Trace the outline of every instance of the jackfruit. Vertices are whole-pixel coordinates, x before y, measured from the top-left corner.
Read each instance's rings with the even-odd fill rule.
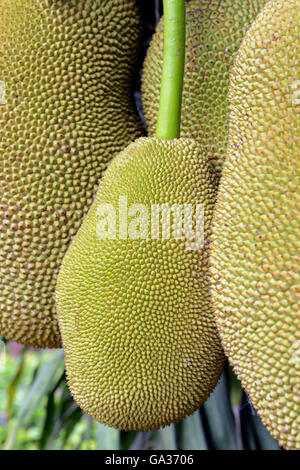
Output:
[[[216,171],[220,176],[226,151],[228,129],[227,125],[228,113],[227,96],[228,90],[230,66],[244,36],[251,23],[267,0],[194,0],[186,4],[186,37],[185,70],[182,102],[181,123],[181,137],[194,138],[204,147],[207,153],[216,166]],[[155,135],[158,111],[163,57],[163,17],[158,25],[152,40],[144,63],[142,81],[142,95],[143,107],[149,135]]]
[[[64,258],[58,278],[56,296],[59,323],[63,341],[68,382],[72,395],[85,412],[104,424],[127,430],[151,430],[179,420],[199,407],[214,388],[223,368],[224,356],[213,317],[208,278],[208,260],[209,228],[216,195],[216,181],[214,169],[198,143],[191,139],[164,140],[157,138],[140,138],[115,158],[102,179],[94,202]],[[176,207],[187,217],[182,235],[177,230],[180,224]],[[171,215],[161,213],[158,226],[156,216],[159,205],[162,211],[170,209]],[[201,237],[201,220],[203,220],[204,244]]]
[[[60,347],[60,341],[55,305],[55,287],[58,270],[65,252],[93,200],[100,178],[110,159],[134,139],[143,135],[131,95],[140,39],[140,20],[133,0],[70,0],[2,0],[0,6],[0,174],[1,190],[0,261],[1,265],[0,286],[0,335],[21,343],[37,347]]]
[[[227,355],[258,413],[272,435],[286,449],[300,449],[300,318],[299,311],[300,289],[299,251],[300,201],[300,166],[298,141],[300,133],[299,69],[296,64],[300,57],[299,35],[300,7],[298,0],[275,0],[269,2],[250,28],[237,55],[232,72],[229,94],[230,109],[228,154],[226,158],[213,220],[213,239],[211,255],[212,291],[215,312],[219,333]]]

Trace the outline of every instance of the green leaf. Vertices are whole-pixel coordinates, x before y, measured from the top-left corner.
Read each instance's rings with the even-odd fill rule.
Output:
[[[165,428],[159,430],[155,432],[155,437],[153,447],[154,450],[177,450],[176,439],[175,428],[174,424],[171,424],[171,425]]]
[[[20,355],[19,360],[18,366],[15,374],[8,388],[8,394],[7,415],[7,419],[8,419],[12,416],[14,402],[20,380],[24,371],[25,359],[26,348],[23,348]]]
[[[81,409],[77,406],[75,402],[74,401],[74,406],[72,411],[67,417],[64,421],[63,424],[62,429],[64,430],[63,447],[65,446],[71,434],[74,430],[75,426],[78,424],[81,419],[83,415],[83,413]]]
[[[259,416],[257,414],[252,416],[252,420],[255,434],[256,434],[260,449],[263,450],[280,450],[280,447],[277,441],[272,437],[267,429],[263,424]]]
[[[154,433],[151,431],[147,431],[149,432],[137,432],[133,441],[129,448],[129,450],[146,450],[151,448],[151,439]]]
[[[228,384],[225,374],[223,373],[215,389],[203,406],[213,442],[214,448],[220,450],[237,450],[236,424],[231,406],[229,385]]]
[[[270,435],[267,429],[263,424],[246,393],[244,392],[240,408],[241,425],[242,429],[242,433],[244,448],[248,450],[280,450],[280,447],[276,440]]]
[[[63,381],[62,386],[60,400],[57,409],[54,421],[55,421],[54,427],[52,431],[51,436],[48,441],[46,448],[48,450],[56,448],[57,444],[56,440],[61,433],[63,433],[63,439],[62,441],[64,445],[71,434],[67,431],[75,426],[80,420],[83,415],[82,411],[77,405],[74,401],[70,394],[65,381]]]
[[[64,367],[62,351],[59,351],[54,354],[52,359],[43,366],[38,372],[33,383],[28,390],[26,398],[20,408],[19,408],[15,422],[8,435],[4,448],[7,449],[13,449],[15,444],[18,432],[21,427],[26,425],[43,398],[47,395],[57,380],[57,377],[62,374]]]
[[[45,420],[41,435],[39,441],[39,449],[41,450],[45,449],[46,445],[50,438],[54,428],[55,422],[55,418],[57,411],[55,405],[54,397],[55,393],[65,377],[64,371],[48,395],[48,399],[47,403]]]
[[[92,433],[94,422],[93,418],[91,416],[84,414],[83,415],[81,419],[81,423],[84,422],[86,422],[86,428],[82,434],[79,442],[77,445],[76,450],[80,450],[82,445],[83,446],[86,443],[91,443],[92,437]]]
[[[231,402],[233,407],[239,406],[242,398],[243,393],[243,389],[239,380],[234,372],[233,368],[228,364],[225,368],[225,371],[229,381],[230,387],[230,394]]]
[[[95,432],[96,436],[97,444],[97,450],[119,450],[120,448],[120,431],[116,429],[112,428],[100,423],[97,423]]]

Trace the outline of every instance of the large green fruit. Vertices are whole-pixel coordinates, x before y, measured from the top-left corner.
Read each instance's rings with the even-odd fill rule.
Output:
[[[235,55],[245,34],[251,23],[267,0],[194,0],[186,4],[186,45],[184,82],[182,106],[181,136],[198,140],[216,166],[217,172],[220,176],[225,156],[228,130],[227,126],[228,112],[227,99],[230,69]],[[155,134],[158,111],[163,55],[163,18],[159,23],[149,48],[144,64],[142,87],[143,104],[149,135]]]
[[[229,145],[220,186],[213,223],[212,270],[213,300],[219,332],[227,355],[255,407],[272,435],[287,449],[300,449],[300,267],[299,259],[300,247],[300,174],[299,141],[300,130],[299,69],[297,62],[300,58],[300,6],[298,0],[275,0],[268,3],[246,35],[233,67],[229,94],[230,102]]]
[[[60,347],[60,340],[54,298],[55,285],[59,267],[70,241],[77,231],[92,201],[101,176],[111,158],[142,133],[132,99],[132,82],[137,60],[140,36],[140,22],[133,0],[54,0],[2,0],[0,4],[0,179],[1,183],[0,228],[0,335],[18,342],[37,347]]]
[[[157,138],[141,138],[131,145],[114,159],[103,178],[93,204],[64,258],[57,283],[57,304],[59,321],[65,353],[66,368],[70,389],[75,399],[86,412],[101,422],[123,429],[146,430],[158,428],[179,420],[197,409],[205,400],[215,386],[224,364],[224,358],[213,317],[208,278],[209,228],[216,196],[216,180],[213,168],[198,143],[191,139],[162,140]],[[155,203],[171,209],[177,203],[183,211],[183,204],[194,211],[192,227],[196,224],[196,204],[203,206],[204,222],[203,226],[204,242],[194,249],[189,243],[193,237],[185,230],[181,237],[169,224],[169,220],[176,221],[174,212],[170,219],[162,217],[160,225],[156,225],[152,215]]]

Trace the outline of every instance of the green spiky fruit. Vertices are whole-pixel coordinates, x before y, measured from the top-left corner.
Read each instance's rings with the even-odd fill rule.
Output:
[[[213,299],[219,332],[227,355],[255,407],[271,434],[287,449],[300,449],[300,272],[299,268],[300,202],[299,190],[300,182],[299,138],[300,130],[299,69],[296,62],[300,57],[300,6],[298,0],[275,0],[269,2],[253,24],[246,36],[238,53],[232,72],[229,96],[230,102],[229,140],[228,152],[221,181],[213,224],[212,270]]]
[[[2,0],[0,6],[0,178],[1,183],[0,226],[0,335],[21,343],[37,347],[60,347],[60,341],[54,298],[55,285],[59,267],[65,252],[93,200],[99,181],[110,159],[133,140],[143,134],[131,97],[133,76],[136,65],[140,35],[140,21],[133,0],[71,0]]]
[[[83,410],[101,422],[121,429],[146,430],[155,429],[179,420],[199,407],[214,388],[223,367],[224,359],[213,317],[208,279],[209,228],[216,196],[216,180],[214,170],[199,144],[191,139],[162,140],[157,138],[140,138],[114,159],[101,182],[94,202],[64,258],[58,279],[57,298],[58,315],[65,353],[66,368],[70,390]],[[152,207],[164,204],[171,209],[176,203],[182,208],[189,203],[196,212],[196,203],[204,209],[204,243],[196,249],[191,249],[189,233],[185,231],[182,237],[171,228],[168,236],[168,219],[162,218],[160,226],[153,225]],[[102,237],[100,228],[105,221],[107,235]],[[128,215],[120,205],[120,197],[128,208]],[[197,220],[194,212],[193,228]]]

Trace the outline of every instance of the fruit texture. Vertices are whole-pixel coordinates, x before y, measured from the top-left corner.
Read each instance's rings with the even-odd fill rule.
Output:
[[[300,132],[299,109],[299,70],[300,46],[299,42],[300,6],[297,0],[275,0],[268,3],[248,32],[237,55],[232,72],[229,95],[230,110],[228,154],[224,166],[213,223],[213,239],[211,256],[213,301],[219,333],[227,355],[251,400],[271,434],[287,449],[300,449],[300,317],[299,310],[300,290],[299,250],[300,202],[299,189],[300,181],[299,138]]]
[[[66,254],[59,274],[56,293],[59,323],[63,341],[68,382],[72,394],[83,410],[101,422],[121,429],[144,430],[155,429],[179,420],[199,407],[214,388],[223,368],[224,358],[213,317],[208,278],[209,229],[216,195],[216,180],[214,170],[199,144],[191,139],[164,140],[156,138],[140,138],[115,158],[101,181],[94,203]],[[170,210],[174,204],[190,204],[196,225],[196,204],[203,205],[204,225],[204,244],[193,250],[187,243],[193,239],[186,230],[181,237],[175,237],[173,222],[168,236],[168,220],[161,215],[160,225],[153,225],[152,206],[166,204]],[[99,239],[99,224],[104,222],[108,235]],[[120,198],[127,198],[128,211],[120,206]],[[115,216],[104,215],[106,211],[114,210]],[[175,220],[174,212],[169,221]]]
[[[140,41],[140,21],[133,0],[84,1],[42,0],[2,0],[0,6],[0,76],[1,92],[0,115],[0,180],[1,184],[0,223],[0,335],[21,343],[37,347],[60,347],[60,340],[54,298],[55,286],[58,270],[65,252],[91,204],[100,179],[109,161],[130,142],[143,134],[132,100],[132,85]]]
[[[194,0],[186,4],[186,40],[185,71],[182,104],[181,127],[181,137],[192,138],[198,140],[216,166],[216,171],[220,176],[226,152],[228,108],[227,101],[230,68],[234,57],[247,30],[267,0]],[[149,134],[154,136],[157,122],[163,55],[163,19],[160,20],[151,43],[144,64],[142,86],[143,106]]]

